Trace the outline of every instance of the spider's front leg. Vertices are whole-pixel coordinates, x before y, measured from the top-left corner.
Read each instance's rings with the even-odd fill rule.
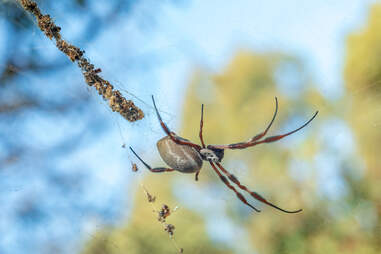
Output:
[[[278,135],[265,138],[264,138],[272,125],[276,117],[278,110],[278,101],[276,97],[275,96],[275,101],[276,105],[274,114],[273,115],[272,119],[266,129],[262,132],[251,138],[246,142],[242,142],[225,145],[210,145],[211,147],[221,149],[243,149],[254,146],[259,144],[268,143],[274,142],[284,138],[296,132],[297,132],[305,127],[317,116],[318,112],[317,110],[315,113],[308,121],[298,128],[285,134]]]
[[[153,96],[152,94],[152,99],[153,103],[156,113],[157,116],[161,126],[165,133],[176,143],[182,145],[187,145],[193,147],[199,151],[201,148],[202,147],[189,141],[186,141],[182,139],[169,129],[168,127],[163,121],[156,106],[155,101]]]
[[[201,141],[202,147],[203,148],[205,148],[206,147],[203,139],[203,118],[204,104],[202,104],[201,109],[201,115],[200,124],[199,137]],[[198,176],[200,172],[201,169],[197,171],[195,175],[195,181],[198,181]]]
[[[175,170],[171,168],[160,167],[154,168],[153,168],[147,164],[147,163],[143,161],[141,157],[137,155],[137,153],[130,147],[129,147],[133,154],[144,164],[147,169],[154,173],[170,172]]]

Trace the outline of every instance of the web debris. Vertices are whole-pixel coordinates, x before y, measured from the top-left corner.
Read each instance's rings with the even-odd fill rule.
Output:
[[[167,224],[165,219],[178,210],[178,206],[177,206],[171,211],[170,207],[164,203],[159,211],[154,204],[156,200],[156,197],[149,193],[145,187],[141,184],[140,184],[147,198],[147,201],[151,204],[154,213],[157,213],[158,217],[158,221],[162,224],[164,231],[166,231],[173,242],[175,248],[177,249],[178,253],[184,253],[184,252],[183,248],[180,248],[175,240],[174,235],[175,226],[172,224]]]

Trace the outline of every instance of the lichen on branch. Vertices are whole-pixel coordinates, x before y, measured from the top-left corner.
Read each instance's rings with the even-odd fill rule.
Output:
[[[29,0],[18,0],[24,9],[35,16],[39,27],[49,39],[54,39],[56,42],[56,47],[62,52],[68,56],[72,62],[76,62],[81,69],[86,83],[90,86],[93,86],[104,99],[107,100],[112,111],[117,112],[127,120],[133,122],[142,119],[144,115],[143,111],[139,108],[131,101],[122,96],[119,90],[115,89],[111,83],[100,76],[101,69],[93,66],[87,58],[84,57],[84,51],[62,39],[60,34],[61,28],[54,23],[49,14],[43,15],[38,7],[36,2]]]

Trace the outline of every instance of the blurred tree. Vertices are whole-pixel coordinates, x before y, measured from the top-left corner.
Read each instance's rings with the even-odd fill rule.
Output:
[[[366,26],[348,36],[344,73],[346,92],[341,100],[336,101],[333,108],[324,119],[319,118],[323,123],[332,125],[332,118],[337,117],[344,118],[353,130],[360,153],[355,154],[342,152],[349,147],[339,147],[335,151],[321,143],[323,152],[333,153],[338,163],[340,176],[345,182],[345,194],[338,199],[325,197],[318,194],[319,189],[308,195],[314,204],[314,209],[307,210],[291,224],[285,221],[275,227],[273,236],[270,242],[266,241],[264,245],[274,253],[358,253],[371,254],[380,253],[381,249],[381,211],[380,162],[378,152],[378,146],[381,142],[381,135],[379,131],[380,119],[381,65],[380,59],[381,51],[381,5],[375,5],[370,9],[370,13]],[[338,136],[343,133],[334,133]],[[321,167],[315,170],[323,170]],[[359,162],[364,160],[364,164]]]
[[[367,173],[371,178],[381,179],[381,162],[379,158],[378,149],[381,142],[381,132],[378,131],[381,124],[381,113],[380,115],[381,105],[380,101],[381,95],[381,32],[379,32],[381,28],[381,5],[376,5],[371,8],[369,19],[366,26],[358,31],[353,33],[348,37],[347,44],[347,55],[344,73],[346,87],[349,93],[351,106],[347,113],[347,119],[353,127],[355,132],[361,153],[366,163]],[[373,195],[380,198],[381,189],[381,185],[375,185]]]
[[[381,187],[380,183],[381,179],[381,162],[379,152],[379,147],[381,143],[381,134],[380,130],[381,122],[381,21],[381,5],[377,4],[372,7],[366,25],[348,36],[347,42],[346,61],[344,72],[345,83],[348,93],[348,103],[350,106],[347,111],[346,118],[350,124],[354,131],[361,156],[364,162],[364,175],[362,181],[356,181],[357,192],[356,198],[363,199],[368,202],[369,218],[373,221],[369,227],[368,237],[372,244],[377,247],[376,251],[381,252]]]

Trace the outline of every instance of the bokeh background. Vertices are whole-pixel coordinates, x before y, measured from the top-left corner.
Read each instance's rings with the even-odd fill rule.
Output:
[[[381,162],[378,148],[381,142],[381,2],[361,0],[307,1],[220,1],[93,0],[38,1],[43,12],[50,14],[61,28],[64,38],[83,49],[94,64],[102,69],[102,75],[142,108],[147,116],[141,121],[130,123],[111,111],[94,90],[87,87],[78,68],[47,39],[37,27],[33,16],[29,15],[13,0],[0,0],[0,253],[81,253],[85,254],[110,253],[177,253],[176,244],[187,253],[345,253],[374,254],[381,252]],[[269,135],[275,135],[297,127],[319,109],[319,116],[304,130],[275,143],[261,145],[245,150],[226,151],[224,165],[246,185],[280,206],[291,209],[304,208],[301,214],[285,214],[250,199],[251,203],[263,210],[258,215],[240,202],[230,190],[223,185],[206,163],[196,183],[193,176],[178,173],[150,174],[124,147],[132,146],[151,166],[163,166],[156,148],[156,141],[164,135],[158,123],[150,101],[150,94],[154,95],[166,123],[180,135],[197,143],[201,102],[205,104],[204,138],[207,144],[220,144],[244,141],[263,130],[273,114],[275,95],[279,100],[279,113]],[[147,200],[143,187],[156,197],[154,205],[158,208],[163,204],[179,208],[166,220],[175,226],[175,241],[170,239]],[[132,172],[130,163],[137,163],[139,172]]]

